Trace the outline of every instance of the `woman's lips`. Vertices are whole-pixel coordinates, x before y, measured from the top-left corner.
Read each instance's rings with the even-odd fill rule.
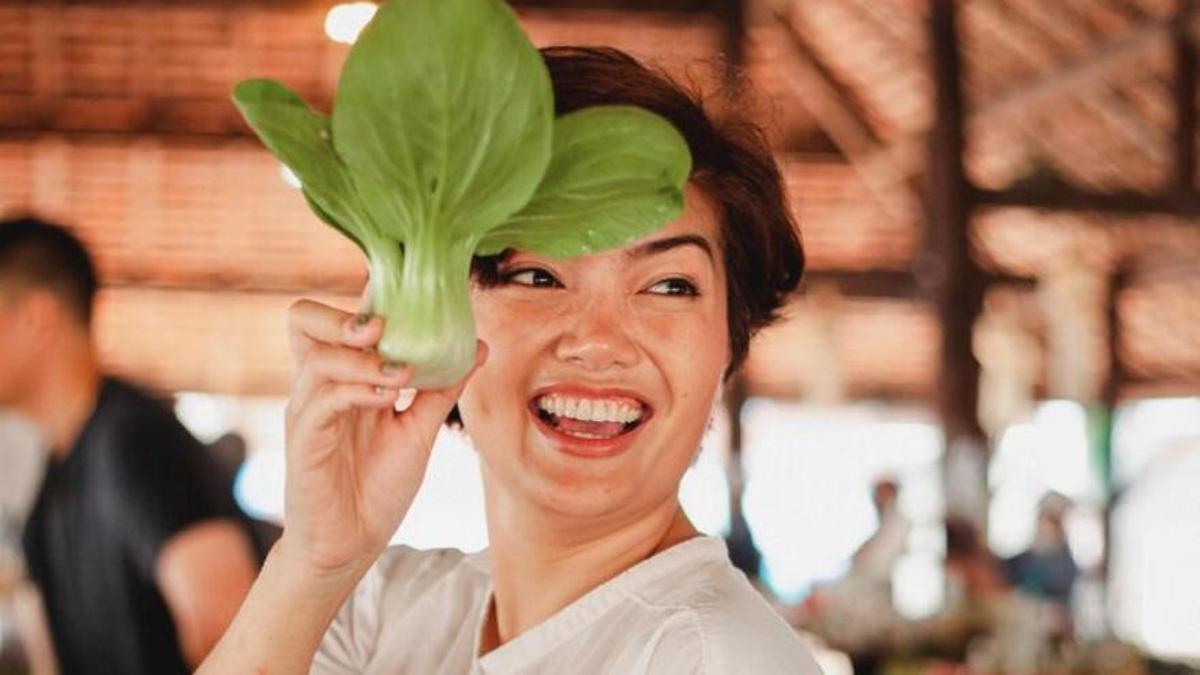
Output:
[[[567,433],[546,421],[534,401],[529,407],[528,413],[533,419],[536,427],[551,443],[556,449],[573,456],[588,458],[596,458],[613,456],[622,452],[630,446],[645,424],[648,418],[643,418],[631,429],[607,438],[586,438]]]

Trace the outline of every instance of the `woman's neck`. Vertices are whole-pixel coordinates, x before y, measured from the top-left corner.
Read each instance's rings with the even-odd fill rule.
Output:
[[[558,522],[552,516],[524,514],[518,519],[509,512],[489,509],[489,552],[493,589],[493,602],[485,622],[480,647],[480,654],[487,653],[547,619],[594,588],[611,579],[639,562],[698,534],[675,499],[636,521],[589,532]]]

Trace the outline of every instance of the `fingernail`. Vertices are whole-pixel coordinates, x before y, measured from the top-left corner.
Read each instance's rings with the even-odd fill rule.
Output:
[[[353,321],[352,330],[360,330],[371,320],[371,314],[357,314]]]

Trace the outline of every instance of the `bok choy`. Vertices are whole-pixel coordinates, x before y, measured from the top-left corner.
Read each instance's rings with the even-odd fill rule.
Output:
[[[379,350],[386,359],[413,365],[412,387],[427,389],[446,387],[461,378],[473,364],[476,336],[469,295],[469,272],[472,256],[497,254],[511,247],[553,257],[573,257],[616,247],[645,236],[679,216],[692,159],[677,129],[655,114],[632,106],[596,106],[556,117],[549,71],[510,10],[501,0],[393,0],[382,5],[347,56],[329,117],[315,111],[278,81],[257,79],[240,82],[232,93],[235,104],[264,144],[299,178],[305,198],[319,218],[353,240],[368,258],[370,310],[386,319]]]

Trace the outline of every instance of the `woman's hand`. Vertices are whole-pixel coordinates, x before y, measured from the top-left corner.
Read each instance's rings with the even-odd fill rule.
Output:
[[[375,316],[364,322],[362,318],[316,302],[301,299],[289,309],[289,338],[296,370],[286,415],[287,467],[284,534],[279,544],[286,555],[318,575],[360,574],[381,552],[407,512],[423,478],[434,438],[470,375],[449,389],[418,392],[407,410],[396,412],[393,406],[412,371],[402,364],[386,364],[371,348],[381,337],[383,321]],[[483,342],[477,344],[476,367],[487,357]]]
[[[378,317],[359,323],[353,315],[315,302],[299,300],[289,313],[289,334],[296,372],[286,416],[287,466],[284,534],[272,550],[234,622],[199,670],[200,675],[262,672],[309,673],[314,653],[338,609],[384,547],[406,513],[423,478],[434,438],[469,376],[446,390],[419,392],[405,412],[395,412],[394,403],[410,374],[406,368],[387,369],[370,347],[379,341],[383,323]],[[483,342],[477,344],[476,368],[487,358]]]

